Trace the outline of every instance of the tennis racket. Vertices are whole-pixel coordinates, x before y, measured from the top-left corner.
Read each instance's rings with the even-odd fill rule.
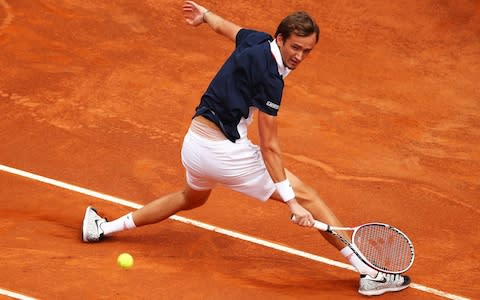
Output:
[[[321,231],[327,232],[333,235],[340,240],[347,246],[364,262],[371,267],[382,272],[394,274],[398,274],[406,272],[413,264],[415,255],[413,244],[406,234],[394,227],[390,225],[382,223],[368,223],[355,227],[334,227],[316,220],[313,227]],[[351,242],[336,231],[353,231]],[[292,220],[295,220],[293,215]]]

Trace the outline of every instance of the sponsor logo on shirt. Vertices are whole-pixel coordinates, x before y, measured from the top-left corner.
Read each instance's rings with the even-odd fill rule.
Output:
[[[276,110],[280,109],[279,108],[279,105],[274,103],[270,101],[267,101],[266,104],[267,106]]]

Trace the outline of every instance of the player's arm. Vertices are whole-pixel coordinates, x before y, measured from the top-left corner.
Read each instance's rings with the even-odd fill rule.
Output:
[[[314,220],[311,214],[298,203],[294,195],[291,199],[284,199],[279,194],[278,187],[278,183],[284,182],[287,178],[284,167],[277,131],[277,122],[275,117],[263,112],[259,111],[258,116],[258,121],[260,144],[263,158],[267,169],[272,179],[277,184],[277,196],[280,196],[280,199],[287,203],[292,213],[296,218],[295,223],[306,226],[312,225]]]
[[[185,19],[188,24],[193,26],[197,26],[203,23],[207,23],[214,31],[226,37],[235,42],[237,34],[241,28],[241,27],[221,17],[209,10],[193,1],[185,1],[183,5],[183,10]]]

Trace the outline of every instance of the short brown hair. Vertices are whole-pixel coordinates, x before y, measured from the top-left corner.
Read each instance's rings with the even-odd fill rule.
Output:
[[[320,31],[319,27],[313,18],[307,13],[303,11],[297,11],[287,16],[282,20],[278,26],[275,35],[276,38],[280,33],[286,41],[291,35],[293,33],[299,36],[309,36],[314,33],[316,37],[316,42],[318,42],[319,38]]]

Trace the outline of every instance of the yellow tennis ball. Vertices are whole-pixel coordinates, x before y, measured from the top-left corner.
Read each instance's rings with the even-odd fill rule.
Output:
[[[129,269],[133,266],[134,262],[134,260],[132,256],[128,253],[123,253],[119,255],[117,259],[117,262],[120,267],[124,269]]]

